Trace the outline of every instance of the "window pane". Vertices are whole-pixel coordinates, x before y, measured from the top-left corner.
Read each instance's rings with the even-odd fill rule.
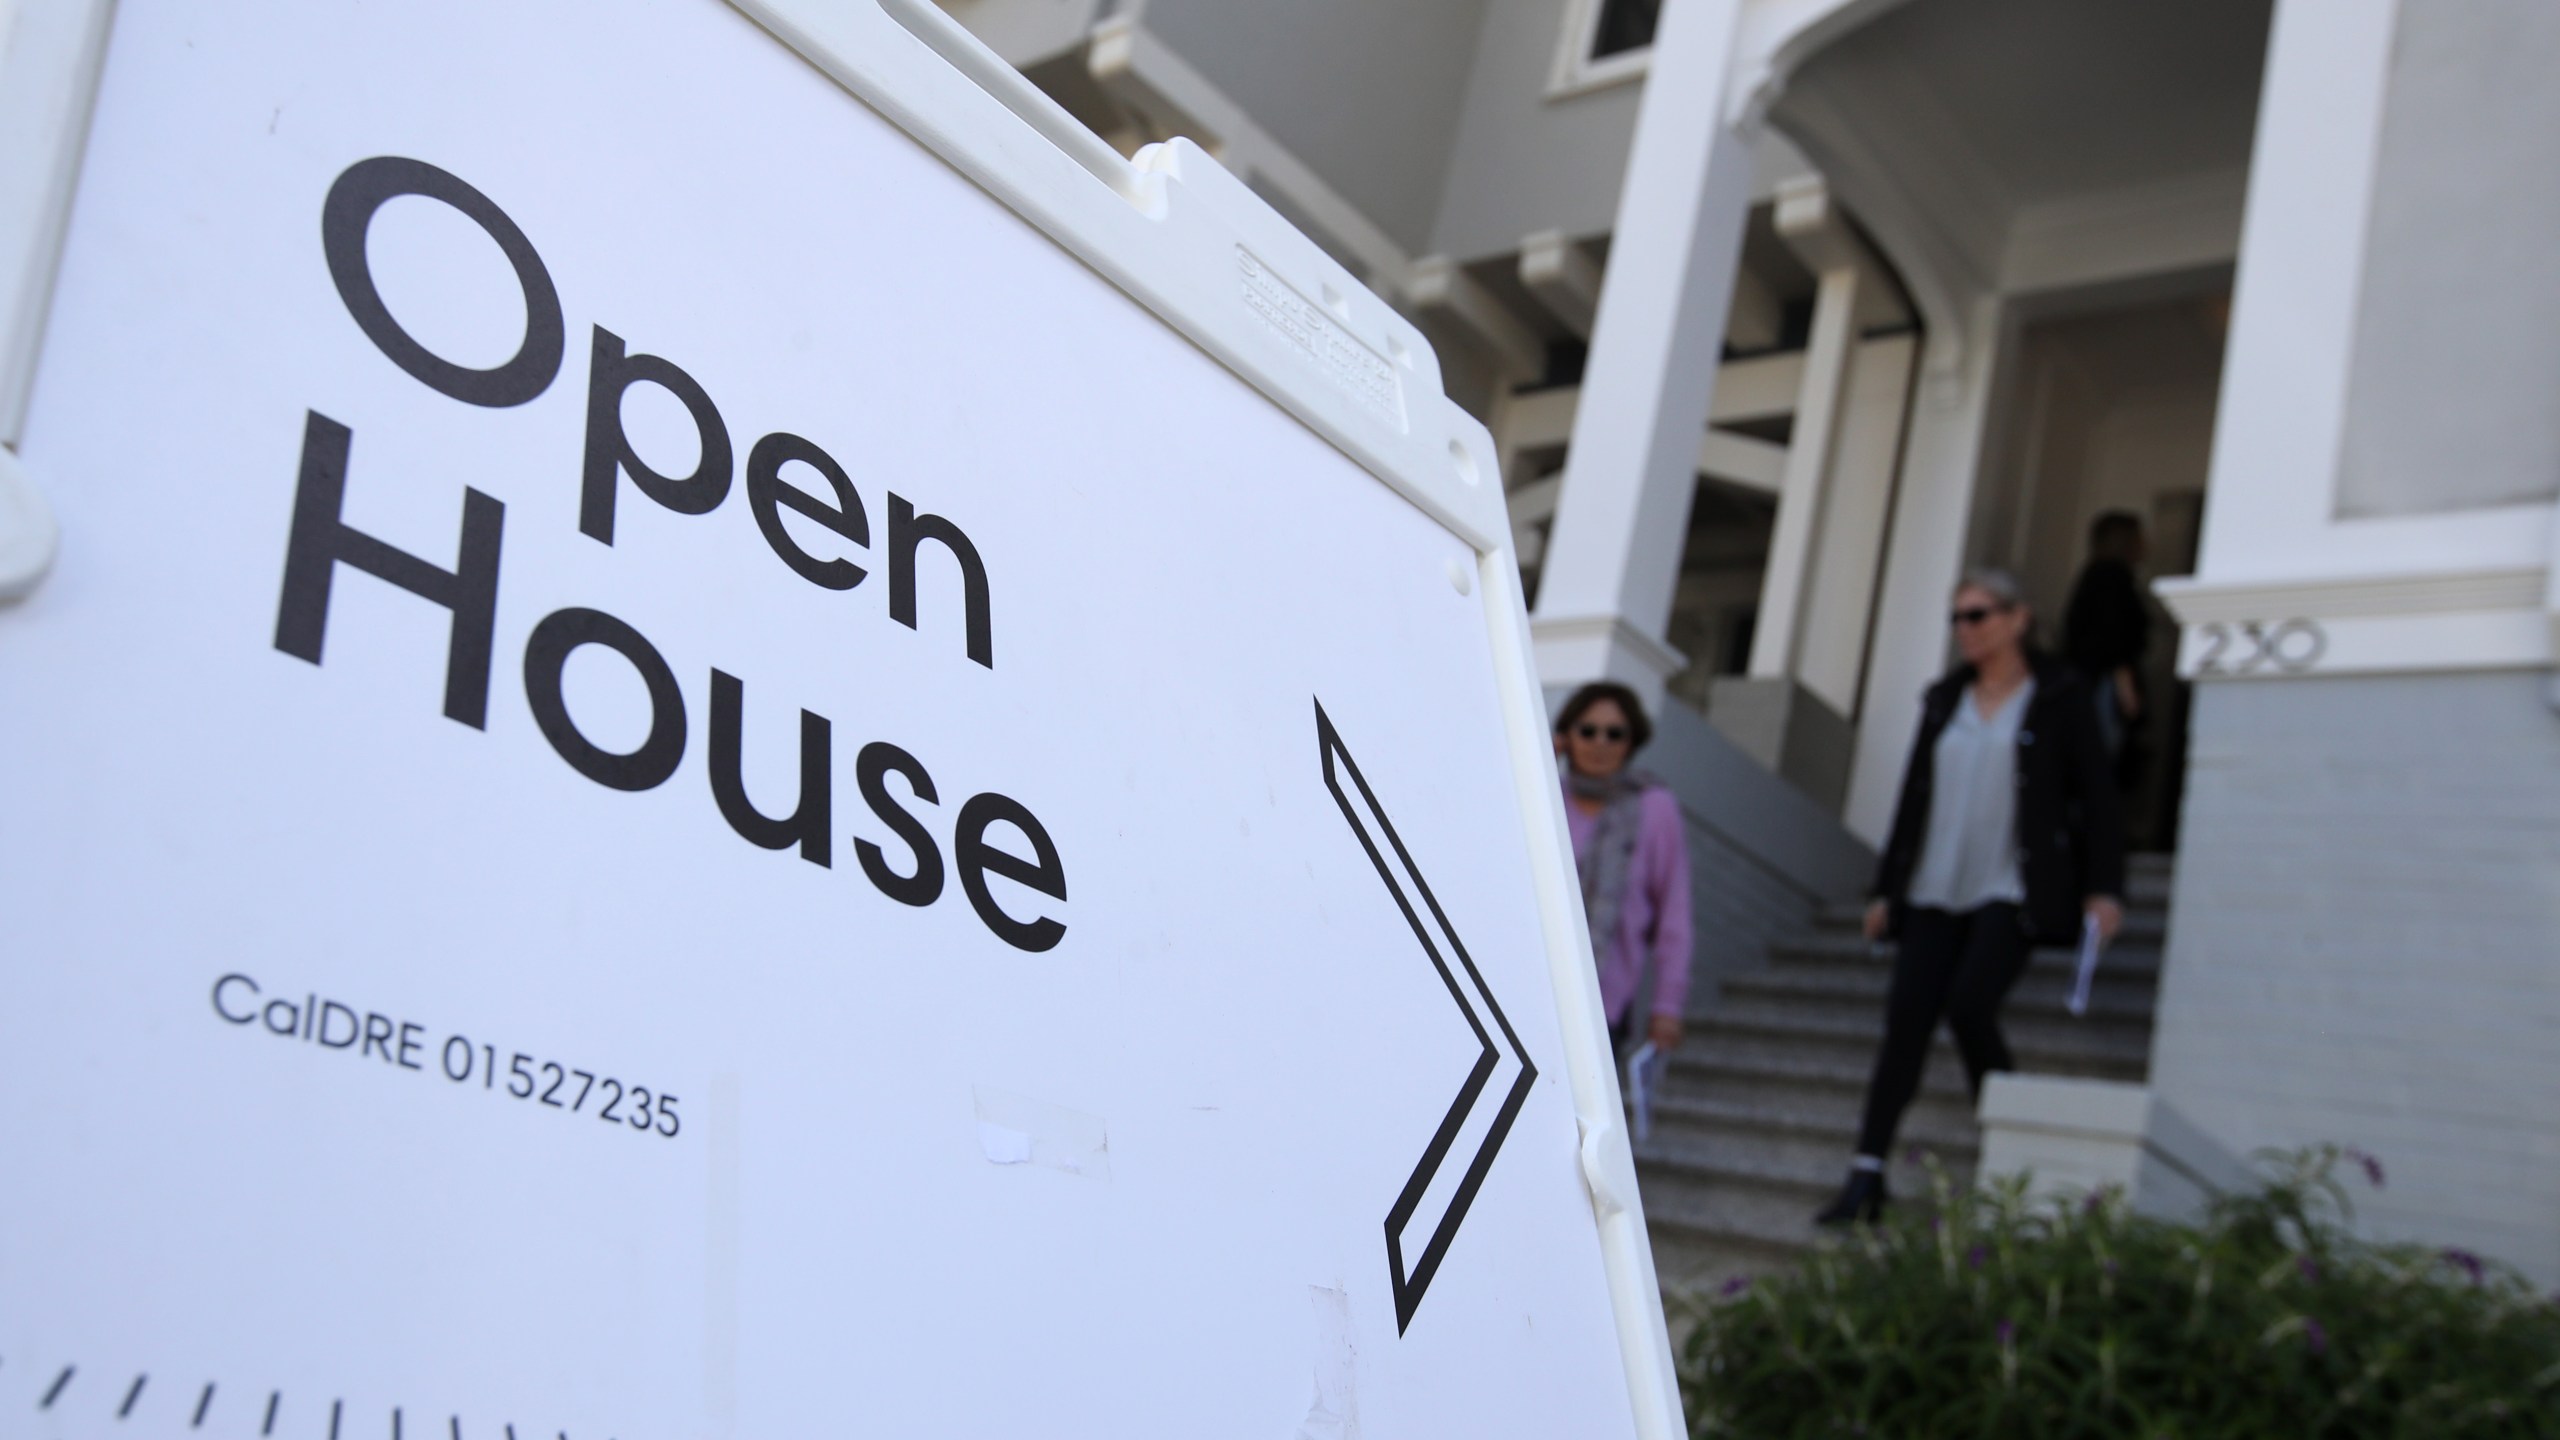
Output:
[[[1653,40],[1659,17],[1661,0],[1600,0],[1600,13],[1595,27],[1591,58],[1598,59],[1625,52],[1649,47]]]

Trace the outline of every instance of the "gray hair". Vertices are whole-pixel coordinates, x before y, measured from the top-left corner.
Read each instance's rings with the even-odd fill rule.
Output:
[[[2022,587],[2014,575],[2001,568],[1985,566],[1966,569],[1957,589],[1978,589],[1990,595],[2005,607],[2015,607],[2024,603]]]

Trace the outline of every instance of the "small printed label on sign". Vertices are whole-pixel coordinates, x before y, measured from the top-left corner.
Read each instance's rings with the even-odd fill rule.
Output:
[[[1313,361],[1341,388],[1400,431],[1406,428],[1401,386],[1392,363],[1357,339],[1318,306],[1283,280],[1250,251],[1238,246],[1236,253],[1245,304],[1269,329]]]
[[[571,1114],[590,1115],[604,1123],[672,1139],[682,1131],[677,1096],[609,1075],[524,1052],[502,1051],[496,1044],[461,1033],[441,1033],[416,1022],[389,1016],[316,994],[269,994],[254,977],[233,971],[214,981],[210,998],[215,1015],[230,1025],[378,1062],[394,1070],[440,1074],[452,1084],[506,1095]]]

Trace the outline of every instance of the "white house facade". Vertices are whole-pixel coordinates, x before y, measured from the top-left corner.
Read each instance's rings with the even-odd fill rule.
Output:
[[[2560,339],[2559,8],[2531,0],[1285,0],[943,0],[981,39],[1124,151],[1179,132],[1197,140],[1435,337],[1453,390],[1496,434],[1546,685],[1613,677],[1662,702],[1656,767],[1688,808],[1702,922],[1690,1072],[1705,1133],[1749,1137],[1766,1164],[1657,1157],[1647,1206],[1674,1219],[1697,1193],[1698,1274],[1780,1252],[1799,1174],[1835,1175],[1848,1019],[1875,983],[1842,948],[1804,940],[1857,894],[1891,807],[1924,685],[1947,666],[1946,597],[1970,565],[2012,569],[2044,616],[2058,620],[2094,516],[2127,510],[2144,521],[2165,628],[2148,664],[2155,716],[2129,818],[2155,920],[2095,1027],[2054,1020],[2052,1052],[2077,1085],[1994,1090],[1989,1147],[1953,1113],[1944,1133],[1972,1162],[2096,1166],[2106,1136],[2195,1180],[2260,1147],[2345,1142],[2384,1157],[2390,1184],[2359,1210],[2374,1232],[2478,1249],[2560,1282]]]

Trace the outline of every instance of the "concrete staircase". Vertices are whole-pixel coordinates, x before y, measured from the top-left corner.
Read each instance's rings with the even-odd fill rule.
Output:
[[[1855,1138],[1866,1082],[1879,1042],[1891,958],[1859,937],[1857,906],[1824,911],[1810,935],[1771,945],[1765,970],[1725,976],[1708,1010],[1693,1015],[1655,1111],[1651,1139],[1637,1147],[1638,1170],[1658,1268],[1665,1287],[1700,1287],[1785,1265],[1818,1236],[1810,1218],[1838,1188]],[[2075,960],[2069,948],[2041,949],[2007,1001],[2003,1026],[2022,1071],[2136,1081],[2145,1080],[2169,895],[2168,856],[2140,856],[2130,867],[2127,926],[2101,965],[2088,1015],[2075,1019],[2065,1011]],[[1930,1192],[1928,1170],[1907,1157],[1914,1146],[1933,1154],[1959,1185],[1971,1182],[1979,1139],[1958,1057],[1942,1027],[1918,1098],[1906,1115],[1887,1179],[1899,1201],[1925,1200]]]

